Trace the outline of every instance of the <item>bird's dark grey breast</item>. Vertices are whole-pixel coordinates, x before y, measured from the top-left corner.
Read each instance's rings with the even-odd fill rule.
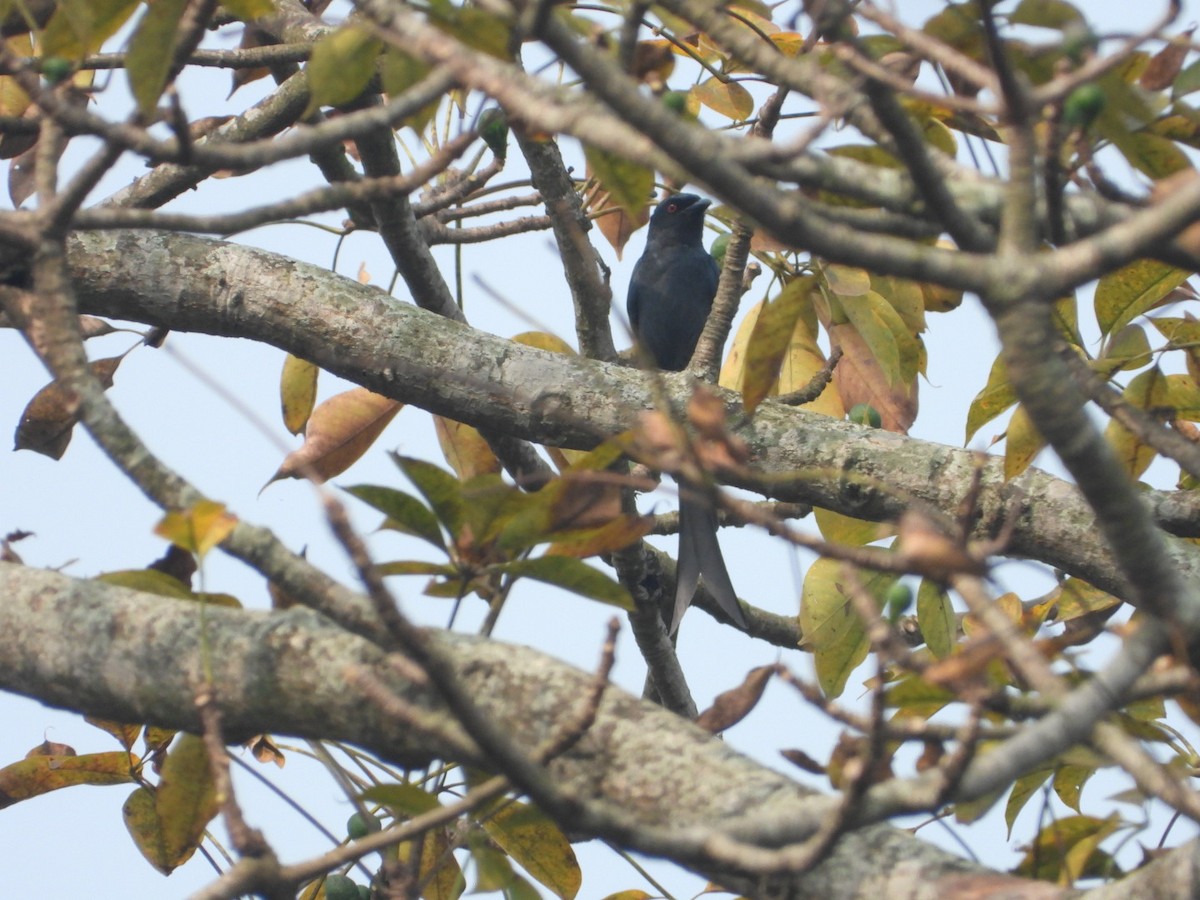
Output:
[[[719,280],[719,269],[715,261],[701,246],[672,244],[661,248],[649,247],[634,267],[627,303],[630,322],[642,346],[653,358],[659,368],[674,371],[684,369],[690,360],[709,313]]]

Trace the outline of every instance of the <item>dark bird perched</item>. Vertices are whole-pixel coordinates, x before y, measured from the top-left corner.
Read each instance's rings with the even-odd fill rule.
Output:
[[[690,361],[710,311],[719,280],[719,267],[702,245],[704,214],[711,202],[690,194],[677,194],[660,201],[650,218],[646,250],[634,266],[627,297],[627,314],[639,346],[661,369],[673,371],[683,370]],[[669,632],[673,634],[692,599],[700,576],[723,610],[743,630],[748,625],[733,589],[717,539],[717,516],[712,504],[689,498],[686,484],[681,490],[680,513],[680,536],[674,608]]]

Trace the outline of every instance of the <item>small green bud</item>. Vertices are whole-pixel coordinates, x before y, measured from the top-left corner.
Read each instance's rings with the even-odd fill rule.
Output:
[[[348,818],[346,829],[348,837],[356,840],[364,837],[368,834],[380,831],[382,827],[379,818],[369,813],[365,815],[356,812]]]

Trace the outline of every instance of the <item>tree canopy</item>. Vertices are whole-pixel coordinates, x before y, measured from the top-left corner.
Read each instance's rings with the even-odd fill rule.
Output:
[[[1188,280],[1200,268],[1199,65],[1180,3],[1124,13],[1120,32],[1067,0],[939,3],[920,13],[869,2],[435,0],[0,0],[0,157],[8,160],[10,209],[0,211],[0,319],[7,377],[35,357],[49,380],[13,402],[21,487],[46,497],[86,433],[101,453],[71,504],[19,504],[0,520],[0,689],[87,716],[95,745],[41,744],[0,766],[3,807],[83,784],[124,792],[124,826],[150,865],[167,875],[201,851],[215,871],[199,897],[456,897],[468,889],[512,898],[581,896],[580,842],[663,859],[743,897],[1194,896],[1198,888],[1195,722],[1200,722],[1200,688],[1192,655],[1200,638],[1200,299]],[[629,339],[621,278],[657,198],[682,189],[713,197],[707,235],[722,274],[712,313],[687,372],[654,372]],[[727,555],[735,583],[748,584],[766,546],[803,562],[795,583],[755,582],[742,634],[701,587],[677,648],[667,631],[674,591],[672,492],[709,504],[758,543]],[[240,770],[267,771],[300,753],[318,760],[354,815],[323,851],[299,859],[262,830]],[[961,830],[993,810],[1023,843],[1018,864],[963,858],[900,826],[949,818]],[[114,503],[80,565],[49,558],[41,536],[88,510],[91,490],[138,492],[157,510],[146,528]],[[239,419],[229,435],[178,393],[126,405],[118,380],[140,380],[147,394],[182,366]],[[926,376],[956,351],[989,369],[978,390],[941,392]],[[762,725],[771,747],[739,745],[768,688],[787,695],[795,718]],[[257,430],[275,434],[277,472],[240,471]],[[697,664],[682,654],[689,624],[707,615],[719,623]],[[554,596],[516,636],[503,619],[531,591]],[[236,338],[267,349],[280,374],[238,369]],[[130,567],[116,543],[133,530],[163,555]],[[622,900],[675,892],[630,867]],[[733,671],[728,647],[750,643],[766,663]],[[816,720],[839,732],[828,753],[805,748]],[[588,647],[583,669],[560,658],[574,640]],[[271,497],[306,497],[269,523]],[[175,441],[203,448],[212,465],[174,453]],[[227,559],[253,574],[252,590],[227,575]],[[1083,790],[1092,778],[1117,787],[1105,800]],[[1036,578],[999,576],[1009,559]]]

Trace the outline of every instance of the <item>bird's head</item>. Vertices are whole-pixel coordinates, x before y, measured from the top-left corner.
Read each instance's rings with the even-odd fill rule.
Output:
[[[677,241],[688,243],[700,243],[702,238],[704,214],[712,202],[693,194],[675,194],[664,199],[657,205],[650,218],[648,239],[653,240]]]

